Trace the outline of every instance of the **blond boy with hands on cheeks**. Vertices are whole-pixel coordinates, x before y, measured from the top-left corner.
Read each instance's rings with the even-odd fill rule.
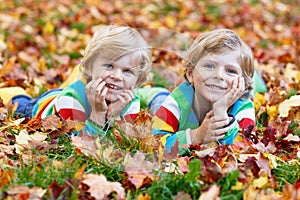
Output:
[[[65,120],[69,119],[81,122],[85,122],[83,132],[93,135],[106,132],[114,120],[134,119],[140,110],[140,102],[139,97],[134,94],[134,89],[144,82],[147,78],[147,74],[151,69],[151,48],[142,37],[135,29],[124,26],[108,25],[100,28],[96,31],[86,47],[80,67],[82,77],[78,80],[59,91],[49,92],[41,97],[33,107],[32,116],[36,118],[43,118],[52,114],[56,114]]]
[[[178,147],[183,154],[187,148],[182,148],[185,144],[190,145],[205,144],[214,141],[223,142],[227,144],[232,144],[237,135],[240,128],[244,129],[251,125],[255,126],[255,122],[254,107],[252,102],[249,98],[254,70],[252,51],[239,37],[236,33],[227,29],[220,29],[200,34],[195,40],[188,50],[187,60],[184,64],[186,81],[173,90],[158,110],[154,118],[153,129],[153,134],[163,135],[162,139],[169,153],[177,140],[179,143]]]

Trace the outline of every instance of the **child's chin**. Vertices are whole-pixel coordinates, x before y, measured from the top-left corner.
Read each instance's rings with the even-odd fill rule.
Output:
[[[117,100],[119,99],[115,96],[109,96],[109,94],[106,98],[106,100],[112,103],[113,102],[119,101]]]

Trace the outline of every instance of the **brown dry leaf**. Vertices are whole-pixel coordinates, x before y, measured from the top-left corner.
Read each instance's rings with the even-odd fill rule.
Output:
[[[259,157],[256,162],[258,166],[260,169],[260,171],[262,171],[268,175],[270,178],[271,176],[271,169],[272,163],[269,159],[268,154],[264,153],[260,153],[259,156]]]
[[[47,148],[48,144],[45,140],[47,137],[46,133],[36,132],[33,134],[29,135],[25,129],[24,129],[20,131],[19,135],[16,135],[16,142],[15,146],[16,150],[16,153],[21,153],[23,150],[28,149],[37,149],[35,150],[43,149]],[[44,148],[41,148],[42,147]]]
[[[203,178],[206,182],[211,183],[220,179],[223,175],[222,176],[223,172],[222,169],[219,164],[214,161],[215,160],[204,159],[202,163]]]
[[[84,180],[80,183],[89,186],[89,189],[86,191],[89,192],[91,197],[95,198],[97,200],[106,200],[111,193],[116,192],[116,198],[119,200],[121,200],[125,199],[125,193],[124,189],[120,183],[116,182],[108,182],[105,176],[101,174],[99,175],[91,174],[88,174],[84,175]]]
[[[43,197],[47,190],[45,190],[41,188],[36,187],[30,188],[27,186],[11,186],[6,192],[8,198],[16,199],[20,199],[37,200],[42,200]]]
[[[300,188],[299,186],[300,182],[299,180],[294,184],[296,185],[293,185],[288,183],[287,182],[283,188],[282,195],[280,199],[281,200],[297,200],[295,199],[299,200],[300,198]],[[298,182],[298,187],[297,185]]]
[[[48,116],[43,119],[42,120],[42,126],[44,131],[51,131],[59,129],[62,127],[62,123],[59,117],[55,115],[52,115]]]
[[[199,200],[217,200],[221,199],[219,197],[220,191],[220,187],[216,185],[212,185],[209,189],[208,191],[204,192],[202,192],[200,198],[199,196]]]
[[[72,135],[71,137],[72,143],[76,148],[79,152],[87,156],[92,156],[97,159],[98,159],[97,153],[97,145],[93,136],[86,134],[81,134],[83,135],[76,136]]]
[[[181,192],[177,192],[179,193],[174,197],[171,199],[178,200],[192,200],[192,199],[190,195],[182,191],[179,191]]]
[[[154,176],[152,172],[153,170],[156,166],[156,164],[146,160],[146,154],[138,151],[132,158],[130,154],[127,154],[124,160],[125,171],[128,175],[128,179],[134,184],[137,189],[141,187],[143,184],[145,178],[147,177],[153,180]]]
[[[277,149],[273,141],[270,141],[266,147],[262,142],[258,142],[258,143],[253,145],[253,147],[255,147],[259,152],[266,153],[274,153],[278,150]]]
[[[11,182],[13,178],[14,174],[14,170],[8,170],[10,169],[4,170],[0,168],[0,189]]]
[[[128,121],[130,122],[119,121],[117,124],[120,130],[124,131],[125,135],[129,137],[129,138],[144,139],[150,138],[153,137],[152,132],[152,127],[151,129],[152,124],[151,117],[149,113],[148,113],[144,110],[143,110],[139,112],[137,117],[136,118],[133,122]]]
[[[0,76],[2,76],[12,71],[13,68],[17,58],[15,56],[11,57],[8,61],[5,62],[3,66],[0,70]]]
[[[262,189],[256,189],[254,185],[250,184],[245,190],[243,194],[243,199],[246,200],[260,199],[267,200],[282,200],[282,196],[277,193],[272,189],[266,189],[268,190]],[[288,200],[287,198],[286,200]]]
[[[181,157],[177,158],[177,162],[178,168],[181,172],[185,173],[189,171],[188,166],[189,161],[189,157],[187,156],[183,156],[185,157]]]
[[[56,180],[53,182],[53,183],[48,186],[48,189],[51,196],[52,197],[55,199],[59,199],[58,198],[60,195],[64,190],[64,188],[58,184]]]
[[[125,151],[121,151],[120,149],[116,149],[112,144],[111,146],[109,146],[103,150],[102,156],[104,160],[110,163],[114,164],[118,164],[122,162],[125,156]]]
[[[14,151],[14,146],[12,145],[8,145],[0,144],[0,152],[2,152],[8,155],[14,155],[13,149]]]
[[[238,168],[238,164],[237,159],[235,155],[233,150],[230,145],[226,145],[222,144],[218,146],[217,145],[215,152],[213,156],[215,162],[221,167],[224,174],[232,171],[237,169]]]

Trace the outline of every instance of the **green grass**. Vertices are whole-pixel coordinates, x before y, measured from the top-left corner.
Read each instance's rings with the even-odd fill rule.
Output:
[[[287,183],[293,184],[297,183],[295,182],[300,179],[300,159],[298,159],[298,162],[293,163],[289,163],[291,164],[285,162],[279,163],[279,165],[271,171],[272,173],[275,177],[279,186],[278,186],[277,190],[282,191],[283,186]]]

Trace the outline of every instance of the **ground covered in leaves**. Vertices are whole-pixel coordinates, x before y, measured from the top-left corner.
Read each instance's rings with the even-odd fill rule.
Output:
[[[93,137],[86,135],[73,136],[68,133],[81,127],[71,121],[64,121],[54,115],[42,120],[14,117],[15,106],[3,98],[0,103],[0,199],[148,199],[300,199],[300,124],[300,76],[299,69],[300,39],[299,6],[297,1],[239,1],[231,0],[202,2],[189,0],[184,1],[158,0],[150,2],[146,1],[73,1],[69,0],[59,1],[7,1],[0,0],[0,88],[19,86],[34,98],[47,90],[58,87],[65,81],[73,69],[80,61],[82,53],[96,26],[110,24],[127,25],[138,28],[153,47],[153,64],[152,81],[148,85],[161,85],[171,89],[182,80],[181,62],[184,57],[184,51],[194,37],[204,31],[220,28],[230,28],[237,32],[251,47],[254,53],[257,69],[268,86],[268,92],[255,94],[254,99],[257,121],[256,131],[240,130],[240,140],[232,146],[210,144],[206,146],[191,146],[191,154],[182,157],[175,151],[168,155],[152,136],[150,130],[152,115],[146,110],[142,111],[134,124],[120,123],[103,137]]]

